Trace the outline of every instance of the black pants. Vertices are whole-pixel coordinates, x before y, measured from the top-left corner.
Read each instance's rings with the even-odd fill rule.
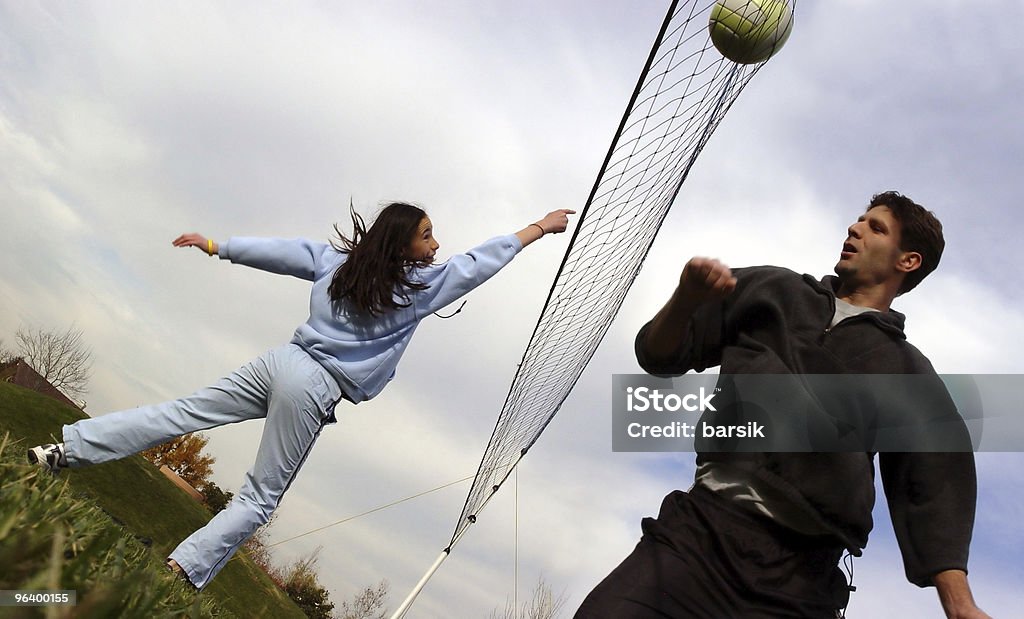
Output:
[[[849,590],[838,564],[844,551],[832,539],[803,536],[775,524],[768,519],[747,512],[699,486],[688,493],[677,491],[666,496],[657,519],[645,518],[642,523],[643,536],[633,552],[590,593],[575,615],[576,619],[645,619],[652,618],[709,619],[804,617],[835,618],[848,601]]]

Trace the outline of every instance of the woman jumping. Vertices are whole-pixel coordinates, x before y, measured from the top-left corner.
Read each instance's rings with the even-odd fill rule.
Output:
[[[247,538],[267,522],[305,460],[324,426],[336,422],[334,408],[343,399],[355,404],[373,398],[387,385],[419,322],[474,289],[503,268],[523,248],[548,233],[564,232],[572,210],[556,210],[516,233],[492,239],[441,264],[433,264],[438,245],[431,221],[420,207],[394,202],[383,209],[369,230],[354,209],[351,240],[338,230],[340,243],[233,237],[221,245],[196,233],[184,234],[173,241],[174,247],[196,247],[212,256],[274,273],[295,276],[312,282],[309,319],[297,329],[290,343],[267,352],[214,385],[182,399],[82,420],[63,428],[63,443],[32,447],[27,458],[56,474],[61,468],[85,466],[122,458],[188,433],[254,418],[267,419],[255,462],[234,499],[205,526],[180,543],[167,558],[168,568],[183,574],[194,587],[203,589]]]

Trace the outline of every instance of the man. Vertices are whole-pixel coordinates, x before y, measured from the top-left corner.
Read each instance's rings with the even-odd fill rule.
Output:
[[[845,551],[859,557],[867,541],[874,498],[874,453],[723,453],[698,449],[696,482],[689,492],[674,491],[664,499],[658,519],[644,518],[642,539],[632,554],[593,590],[576,614],[577,618],[629,618],[838,617],[846,606],[851,589],[837,566]],[[930,212],[897,192],[874,195],[866,212],[850,228],[834,272],[820,281],[773,266],[732,270],[716,260],[695,257],[686,264],[671,299],[637,335],[636,352],[641,367],[655,375],[678,375],[720,364],[722,374],[936,374],[927,358],[905,340],[903,315],[890,309],[893,298],[914,288],[938,264],[944,245],[940,223]],[[974,516],[976,485],[973,454],[968,451],[880,453],[879,466],[908,581],[920,586],[935,586],[947,617],[982,619],[988,617],[974,603],[965,572]]]

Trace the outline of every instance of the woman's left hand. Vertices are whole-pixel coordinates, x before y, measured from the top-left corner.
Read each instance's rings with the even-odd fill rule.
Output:
[[[543,229],[545,233],[560,233],[565,231],[568,226],[568,215],[575,214],[576,210],[566,209],[559,209],[549,213],[541,220],[537,223]]]

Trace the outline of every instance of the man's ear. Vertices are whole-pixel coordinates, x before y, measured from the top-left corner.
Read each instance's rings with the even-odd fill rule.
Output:
[[[916,270],[922,266],[922,257],[920,253],[916,252],[903,252],[900,256],[896,266],[899,271],[906,273]]]

